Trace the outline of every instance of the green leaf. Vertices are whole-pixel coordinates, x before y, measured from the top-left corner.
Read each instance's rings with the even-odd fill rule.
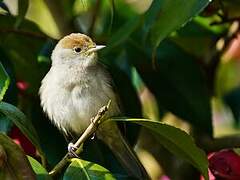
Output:
[[[150,28],[150,37],[151,43],[154,48],[157,48],[162,40],[170,33],[184,25],[184,24],[190,20],[200,12],[210,1],[211,0],[155,0],[153,4],[151,5],[153,6],[158,3],[159,5],[158,15],[157,15],[155,22]],[[151,11],[154,8],[150,8]]]
[[[196,146],[191,136],[179,129],[169,125],[155,121],[146,119],[132,119],[118,118],[114,118],[110,120],[117,121],[136,123],[148,129],[154,133],[161,144],[167,149],[175,155],[181,158],[182,158],[190,163],[202,173],[205,178],[205,180],[208,180],[208,162],[206,154],[199,148]]]
[[[164,40],[157,50],[157,57],[156,68],[153,70],[151,63],[151,52],[147,52],[142,46],[132,45],[128,47],[127,46],[129,58],[136,67],[141,77],[146,85],[155,96],[160,106],[181,118],[189,122],[197,128],[212,136],[212,119],[210,101],[210,96],[208,90],[207,83],[204,74],[198,64],[196,59],[192,56],[188,54],[171,41],[167,40]]]
[[[201,24],[195,21],[191,21],[185,26],[177,31],[176,35],[170,38],[176,43],[176,44],[189,54],[191,54],[201,59],[205,58],[206,54],[211,54],[213,48],[212,47],[216,42],[219,38],[219,32],[218,34],[209,30]]]
[[[0,47],[4,54],[5,53],[9,60],[13,64],[15,72],[14,73],[19,80],[23,80],[30,84],[29,88],[27,90],[27,94],[31,93],[36,96],[42,79],[45,74],[46,70],[43,70],[44,67],[40,66],[37,60],[37,57],[47,39],[47,36],[43,34],[37,25],[32,22],[25,19],[22,21],[21,25],[17,31],[13,28],[16,21],[16,17],[0,15],[0,25],[1,29],[0,34]]]
[[[106,169],[103,167],[99,165],[92,162],[81,160],[82,159],[73,158],[71,163],[64,174],[63,180],[83,179],[92,180],[115,180],[114,176]]]
[[[22,149],[7,136],[1,133],[0,134],[0,152],[1,162],[0,179],[12,179],[31,180],[35,180],[35,176],[33,171]]]
[[[1,62],[0,63],[0,100],[1,102],[3,98],[5,93],[6,93],[6,91],[10,83],[10,79]]]
[[[136,16],[127,21],[122,27],[120,27],[118,31],[114,33],[107,43],[107,44],[106,48],[103,49],[103,53],[108,53],[114,48],[127,40],[129,37],[136,29],[139,25],[141,21],[141,18],[138,16]]]
[[[28,159],[33,169],[33,170],[37,176],[37,180],[52,180],[51,176],[48,173],[44,167],[36,160],[30,156],[27,156]]]
[[[6,116],[1,113],[0,114],[0,132],[3,132],[7,134],[11,129],[12,125],[11,119],[10,121]]]
[[[18,0],[18,14],[15,24],[15,28],[19,28],[19,27],[24,19],[28,9],[29,4],[29,0]]]
[[[15,124],[32,143],[39,151],[42,155],[42,150],[39,143],[38,136],[35,129],[34,128],[31,121],[29,121],[25,115],[16,107],[12,105],[5,102],[0,102],[0,112],[3,114]]]

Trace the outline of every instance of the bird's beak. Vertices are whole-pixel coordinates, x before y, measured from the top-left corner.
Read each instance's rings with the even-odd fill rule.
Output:
[[[87,51],[88,53],[95,52],[99,50],[105,48],[103,47],[107,47],[103,45],[96,45],[95,47],[91,48]]]

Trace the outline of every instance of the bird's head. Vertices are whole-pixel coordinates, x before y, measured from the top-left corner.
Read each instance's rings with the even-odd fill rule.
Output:
[[[93,64],[96,63],[97,57],[97,51],[105,47],[105,46],[101,45],[97,45],[93,42],[91,38],[86,35],[79,33],[73,33],[71,34],[66,36],[60,40],[53,51],[52,55],[52,59],[53,65],[56,64],[81,64],[84,66],[88,66]]]

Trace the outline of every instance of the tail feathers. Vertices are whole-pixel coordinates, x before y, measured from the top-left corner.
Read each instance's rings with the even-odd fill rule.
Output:
[[[139,179],[150,179],[145,169],[139,160],[135,153],[125,140],[122,135],[115,122],[108,122],[103,124],[103,126],[99,127],[98,133],[97,134],[98,138],[102,140],[112,151],[116,157],[130,176]]]

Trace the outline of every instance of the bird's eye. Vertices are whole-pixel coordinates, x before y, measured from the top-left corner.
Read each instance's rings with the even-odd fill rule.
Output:
[[[77,54],[78,53],[81,51],[81,48],[79,47],[75,47],[74,50]]]

